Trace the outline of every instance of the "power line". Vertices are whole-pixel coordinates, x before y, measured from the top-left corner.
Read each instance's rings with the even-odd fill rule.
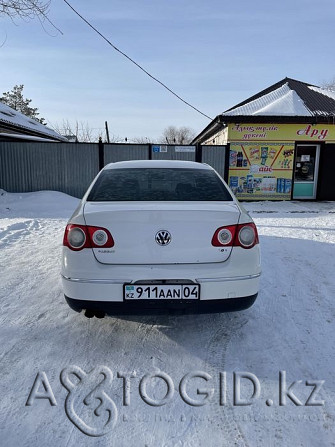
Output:
[[[152,75],[140,65],[130,57],[118,48],[113,44],[99,31],[87,20],[76,10],[73,7],[67,0],[63,0],[74,12],[77,15],[91,28],[101,37],[114,49],[134,64],[141,70],[152,79],[158,83],[185,104],[193,109],[210,120],[212,120],[212,118],[205,114],[185,100],[172,90],[166,85],[158,79]]]

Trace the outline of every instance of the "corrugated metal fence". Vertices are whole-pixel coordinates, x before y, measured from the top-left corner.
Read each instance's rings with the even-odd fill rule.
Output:
[[[149,155],[149,145],[135,144],[104,144],[104,165],[120,161],[137,160],[144,160],[148,159]]]
[[[111,162],[140,159],[163,159],[201,161],[213,166],[224,178],[225,174],[227,151],[227,146],[204,146],[197,152],[195,146],[158,145],[120,144],[76,143],[11,142],[0,142],[0,188],[10,192],[28,192],[42,190],[57,190],[76,197],[82,197],[87,188],[102,166]]]
[[[228,150],[226,146],[211,146],[202,146],[202,163],[206,163],[214,168],[221,176],[227,180],[226,176],[227,172],[226,172],[228,167],[226,164],[226,158]]]
[[[55,190],[63,192],[76,197],[81,197],[97,173],[99,164],[99,157],[98,144],[93,144],[22,142],[0,142],[0,188],[10,192],[28,192],[40,190]]]

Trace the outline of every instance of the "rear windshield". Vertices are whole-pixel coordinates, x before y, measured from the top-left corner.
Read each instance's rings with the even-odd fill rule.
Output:
[[[89,194],[87,201],[233,201],[232,197],[216,173],[210,170],[201,169],[159,168],[139,168],[131,169],[128,168],[124,169],[115,169],[105,170],[101,173]]]

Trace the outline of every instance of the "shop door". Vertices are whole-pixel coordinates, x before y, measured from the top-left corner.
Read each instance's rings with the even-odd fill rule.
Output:
[[[320,145],[297,145],[296,149],[295,166],[294,178],[293,195],[293,199],[315,199],[316,195],[318,171]]]

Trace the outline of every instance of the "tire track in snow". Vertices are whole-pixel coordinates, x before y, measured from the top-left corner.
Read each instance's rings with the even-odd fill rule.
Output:
[[[305,378],[315,377],[315,365],[310,361],[307,342],[312,332],[312,327],[306,327],[299,318],[301,310],[297,309],[297,305],[301,300],[301,290],[303,290],[301,283],[309,283],[307,289],[311,298],[319,302],[322,296],[321,289],[326,279],[323,275],[322,269],[318,272],[319,276],[319,282],[315,284],[313,274],[308,275],[308,269],[313,270],[316,266],[310,262],[307,258],[292,257],[287,251],[286,256],[287,261],[294,263],[295,274],[286,285],[289,292],[283,295],[287,304],[285,313],[285,324],[291,328],[291,332],[286,334],[283,330],[282,335],[285,347],[283,354],[287,363],[294,357],[294,367],[300,372],[298,379]],[[310,309],[305,309],[306,315],[311,314],[310,321],[323,321],[322,308],[318,306],[313,306],[313,313]],[[325,406],[318,407],[324,421],[330,416]],[[285,276],[285,268],[280,264],[277,271],[281,276]],[[322,394],[324,399],[334,402],[334,398],[328,391],[328,395]],[[279,409],[273,406],[273,410],[279,420]],[[322,328],[322,324],[318,324],[318,328]],[[316,308],[319,312],[314,312]],[[325,389],[321,391],[325,394]],[[300,399],[304,401],[301,395]]]
[[[218,378],[218,372],[226,371],[226,356],[228,347],[234,334],[243,326],[247,323],[247,317],[242,314],[231,314],[227,314],[219,314],[215,316],[218,321],[212,324],[218,328],[211,337],[206,349],[207,353],[206,361],[207,365],[211,365],[209,373],[213,378]],[[220,428],[224,435],[224,445],[228,446],[245,447],[249,445],[245,437],[239,424],[235,421],[233,404],[228,389],[226,395],[226,402],[224,406],[220,406],[217,396],[210,403],[210,415],[211,419],[214,423],[220,421]]]
[[[148,358],[148,351],[147,344],[151,347],[152,343],[148,340],[151,336],[155,341],[157,338],[157,324],[159,324],[159,316],[155,317],[148,317],[144,316],[133,322],[131,319],[108,316],[103,319],[92,318],[87,321],[82,312],[74,317],[82,319],[86,327],[82,334],[81,345],[85,347],[82,357],[83,360],[79,366],[88,373],[93,367],[104,364],[112,369],[115,380],[117,371],[122,372],[137,372],[143,368],[143,365]],[[114,430],[101,441],[101,445],[113,445],[115,436],[119,439],[127,439],[127,445],[136,445],[141,437],[142,434],[148,432],[148,427],[143,427],[143,423],[122,422],[122,411],[119,415],[119,421]],[[111,365],[109,356],[110,352],[105,350],[105,360],[102,361],[96,347],[102,334],[100,333],[109,334],[116,339],[124,334],[124,339],[125,343],[122,347],[123,354],[116,364]],[[66,441],[66,446],[77,446],[82,439],[82,434],[77,430],[72,430]],[[134,407],[132,409],[133,413],[140,412],[140,408]],[[96,359],[95,354],[99,356],[99,360]],[[108,346],[108,348],[113,348],[113,346]],[[158,445],[154,443],[148,445]]]
[[[15,243],[20,242],[24,238],[31,237],[33,232],[39,231],[42,227],[40,220],[31,219],[27,220],[10,224],[2,230],[0,230],[0,247],[2,248]]]

